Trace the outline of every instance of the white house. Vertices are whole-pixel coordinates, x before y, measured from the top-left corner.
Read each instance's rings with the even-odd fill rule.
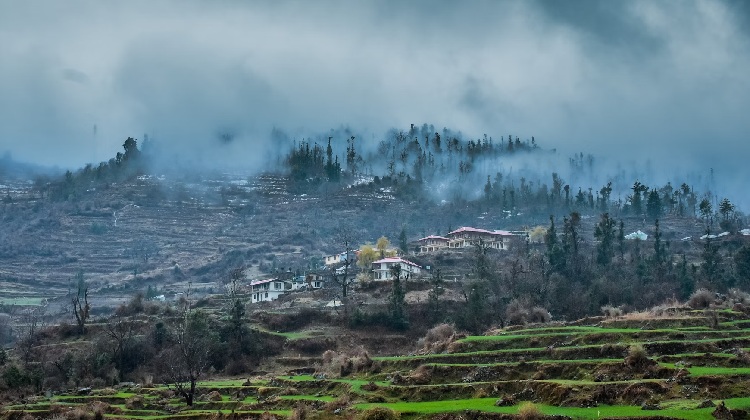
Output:
[[[336,254],[324,256],[324,264],[327,266],[333,265],[341,263],[344,263],[347,258],[347,251]],[[352,265],[356,257],[358,251],[350,250],[349,255],[350,263],[351,261]]]
[[[250,283],[251,291],[252,303],[275,300],[287,291],[292,289],[292,285],[291,282],[287,282],[276,278],[259,280]]]
[[[406,279],[412,278],[421,274],[421,267],[414,263],[399,257],[391,257],[373,261],[372,266],[375,280],[388,280],[392,279],[391,271],[391,267],[398,264],[401,268],[402,276]]]

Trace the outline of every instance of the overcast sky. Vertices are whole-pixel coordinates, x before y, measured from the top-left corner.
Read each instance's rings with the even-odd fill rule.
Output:
[[[613,156],[651,158],[656,165],[681,163],[692,169],[711,166],[750,180],[750,138],[750,6],[745,1],[445,1],[165,1],[33,1],[0,0],[0,152],[10,151],[17,160],[74,167],[114,156],[128,135],[142,140],[144,132],[180,154],[195,150],[208,159],[235,158],[256,166],[261,160],[273,126],[300,138],[345,124],[376,137],[390,128],[426,123],[453,128],[471,136],[515,134],[525,139],[534,136],[543,147]],[[217,139],[221,133],[231,133],[235,140],[226,145]]]

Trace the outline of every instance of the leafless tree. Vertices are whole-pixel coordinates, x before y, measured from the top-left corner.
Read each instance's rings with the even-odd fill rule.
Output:
[[[91,307],[88,301],[88,287],[83,279],[83,273],[79,272],[77,276],[78,282],[77,292],[71,299],[73,310],[79,330],[79,335],[84,335],[86,331],[85,326],[90,314]]]
[[[117,367],[120,381],[123,381],[124,371],[124,360],[126,348],[132,339],[134,334],[134,322],[122,316],[116,315],[109,319],[106,325],[105,333],[113,340],[112,353],[112,357]]]
[[[20,316],[17,322],[17,326],[16,330],[18,334],[17,348],[24,367],[27,368],[35,357],[35,351],[39,344],[39,333],[46,325],[46,307],[38,307],[24,312]]]
[[[203,375],[210,365],[211,341],[213,336],[210,331],[207,320],[207,315],[200,311],[192,311],[190,307],[189,292],[188,290],[180,321],[175,329],[173,338],[174,344],[163,355],[163,360],[166,366],[170,384],[178,394],[182,396],[188,406],[192,406],[195,395],[197,382]]]

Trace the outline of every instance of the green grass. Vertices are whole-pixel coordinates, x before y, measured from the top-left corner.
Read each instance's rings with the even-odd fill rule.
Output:
[[[592,408],[562,407],[541,404],[536,405],[544,414],[568,416],[573,418],[592,419],[603,417],[642,417],[652,415],[679,418],[689,420],[713,420],[711,414],[715,408],[697,409],[698,401],[691,402],[682,400],[671,404],[665,402],[663,410],[655,411],[645,411],[637,406],[608,406],[604,405]],[[518,405],[510,407],[495,407],[496,398],[482,398],[478,399],[470,399],[418,402],[376,403],[360,404],[355,406],[362,411],[377,406],[386,407],[403,414],[431,414],[469,410],[513,414],[518,412]],[[727,407],[746,409],[750,406],[750,398],[735,398],[725,400]]]
[[[0,304],[5,305],[30,306],[42,306],[44,301],[47,299],[39,297],[2,297],[0,300]]]
[[[321,401],[326,402],[333,401],[337,398],[332,396],[326,395],[322,396],[306,395],[289,395],[285,396],[279,396],[280,399],[289,400],[293,400],[316,401]]]
[[[390,386],[390,382],[380,381],[372,381],[364,379],[353,379],[334,378],[330,379],[326,379],[324,381],[350,384],[353,391],[358,392],[362,392],[361,387],[372,382],[381,387]],[[292,381],[305,382],[314,381],[318,380],[311,375],[300,375],[296,376],[290,377],[288,380]]]
[[[693,376],[699,376],[722,375],[750,375],[750,368],[742,368],[720,367],[691,367],[687,368],[688,372]]]

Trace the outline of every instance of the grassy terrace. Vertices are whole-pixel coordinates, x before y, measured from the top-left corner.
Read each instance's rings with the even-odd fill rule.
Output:
[[[107,405],[106,419],[206,419],[219,413],[258,416],[266,412],[282,417],[290,416],[295,408],[304,403],[311,412],[331,412],[336,407],[345,407],[344,413],[350,418],[359,412],[375,407],[385,407],[401,413],[402,419],[421,418],[439,413],[472,410],[494,413],[517,414],[522,403],[532,400],[543,414],[581,418],[634,417],[655,416],[684,419],[713,419],[714,406],[699,406],[707,400],[724,401],[727,408],[750,410],[750,359],[744,351],[750,346],[750,332],[743,321],[733,320],[712,329],[697,324],[696,318],[688,318],[682,327],[649,329],[613,322],[612,326],[560,326],[507,330],[484,336],[469,336],[451,344],[452,353],[373,357],[374,364],[347,377],[319,379],[311,375],[280,375],[251,379],[229,379],[200,381],[197,403],[189,409],[163,385],[146,388],[125,389],[106,395],[63,395],[26,405],[13,405],[0,409],[0,419],[9,419],[23,411],[39,418],[49,418],[62,407],[92,408],[97,400]],[[271,333],[291,341],[321,335],[316,330],[290,333]],[[625,358],[632,345],[642,346],[645,351],[636,362]],[[503,406],[495,405],[500,398],[509,401]],[[642,410],[645,403],[659,410]]]

